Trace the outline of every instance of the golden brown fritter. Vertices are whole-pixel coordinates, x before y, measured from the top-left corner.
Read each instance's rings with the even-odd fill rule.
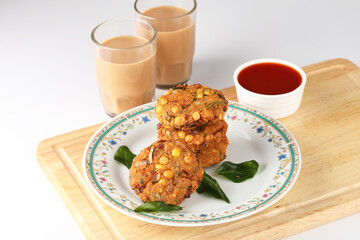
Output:
[[[172,129],[163,125],[160,122],[158,125],[158,136],[157,134],[158,139],[167,140],[182,140],[186,142],[189,146],[196,150],[199,146],[206,147],[215,143],[221,140],[226,133],[228,128],[227,123],[223,120],[219,120],[210,123],[201,127],[188,129],[187,128],[181,129]]]
[[[158,138],[164,140],[185,140],[186,144],[194,150],[198,156],[199,160],[203,167],[207,167],[211,166],[220,162],[226,158],[226,149],[228,145],[228,140],[226,136],[228,125],[223,119],[202,127],[189,130],[173,129],[165,127],[161,124],[158,124]]]
[[[179,205],[184,199],[189,197],[199,186],[202,180],[204,171],[194,151],[183,142],[177,141],[167,141],[159,140],[143,150],[134,159],[129,174],[129,181],[130,185],[134,191],[140,198],[143,202],[152,201],[162,201],[172,204]]]
[[[226,150],[229,143],[227,138],[224,134],[223,137],[215,142],[211,144],[205,145],[200,145],[196,150],[196,152],[200,162],[204,168],[209,167],[211,166],[219,163],[226,158]]]
[[[221,120],[223,119],[228,108],[228,102],[221,91],[213,89],[197,84],[189,86],[186,84],[179,85],[171,89],[158,99],[155,105],[155,111],[160,122],[165,126],[172,128],[188,128],[199,127],[216,120]]]

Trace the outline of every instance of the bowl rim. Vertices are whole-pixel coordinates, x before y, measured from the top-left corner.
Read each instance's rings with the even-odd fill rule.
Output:
[[[261,59],[256,59],[248,61],[242,64],[235,69],[233,76],[234,83],[236,87],[237,88],[242,91],[248,93],[248,94],[256,97],[256,96],[264,98],[270,98],[287,97],[287,96],[295,94],[303,90],[306,84],[307,80],[307,76],[304,70],[298,66],[288,61],[280,59],[272,58],[259,58]],[[259,63],[277,63],[285,65],[290,67],[297,71],[301,76],[302,80],[301,84],[295,89],[292,91],[285,93],[281,94],[269,95],[252,92],[252,91],[248,90],[240,85],[237,78],[239,73],[244,69],[249,66],[254,65]],[[240,97],[242,96],[238,96],[238,98]]]

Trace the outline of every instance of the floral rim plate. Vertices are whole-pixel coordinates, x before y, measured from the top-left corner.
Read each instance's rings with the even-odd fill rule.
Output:
[[[267,208],[282,198],[293,186],[300,172],[301,160],[300,150],[296,141],[289,131],[278,121],[252,108],[243,106],[235,102],[230,102],[225,119],[229,126],[227,134],[229,141],[226,160],[238,163],[254,159],[259,163],[258,173],[251,179],[241,183],[234,183],[214,174],[220,164],[205,169],[205,171],[216,179],[230,200],[230,204],[220,200],[212,198],[203,194],[194,193],[180,205],[185,208],[179,212],[165,213],[138,213],[133,210],[143,203],[131,189],[128,182],[128,169],[113,159],[115,153],[119,146],[126,145],[136,154],[156,140],[157,130],[156,126],[158,122],[154,110],[154,103],[147,104],[133,109],[112,119],[101,127],[91,138],[84,152],[83,159],[83,168],[85,177],[90,186],[99,197],[107,204],[120,212],[137,219],[157,224],[176,226],[201,226],[217,224],[237,220],[254,214]]]

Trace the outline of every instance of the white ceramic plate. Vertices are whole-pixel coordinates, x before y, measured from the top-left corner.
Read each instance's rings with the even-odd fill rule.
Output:
[[[170,213],[137,213],[133,210],[142,203],[130,187],[128,180],[129,172],[127,168],[113,159],[115,153],[119,146],[126,145],[136,154],[156,140],[157,128],[158,121],[154,111],[154,103],[147,104],[133,109],[114,118],[105,124],[93,135],[86,148],[83,157],[83,168],[85,177],[93,190],[103,201],[115,209],[129,216],[151,223],[175,226],[201,226],[217,224],[237,220],[254,214],[272,205],[285,195],[294,184],[300,172],[301,160],[300,150],[296,141],[289,131],[277,121],[269,116],[251,108],[243,106],[234,102],[230,102],[228,111],[225,118],[229,126],[227,134],[229,141],[226,160],[237,163],[255,159],[259,164],[258,173],[251,179],[241,183],[234,183],[213,174],[220,164],[205,169],[205,171],[216,179],[230,200],[231,204],[195,192],[181,204],[184,209],[178,212]]]

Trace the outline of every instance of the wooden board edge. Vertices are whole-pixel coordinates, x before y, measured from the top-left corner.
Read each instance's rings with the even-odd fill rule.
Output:
[[[360,211],[360,187],[355,187],[354,189],[350,189],[344,194],[339,193],[329,198],[325,198],[318,201],[312,201],[305,205],[297,208],[283,209],[279,208],[274,210],[274,212],[268,212],[264,214],[258,213],[253,216],[225,224],[227,225],[204,232],[201,236],[190,237],[189,240],[214,239],[220,239],[221,237],[225,237],[233,239],[243,239],[254,240],[258,239],[277,240],[317,227],[330,222],[356,213]],[[268,220],[272,219],[275,215],[277,217],[270,223],[263,219],[263,217]],[[251,228],[252,230],[244,232],[241,231],[242,228]],[[308,208],[305,212],[301,210],[304,207]],[[258,226],[262,226],[259,230]]]
[[[43,140],[38,144],[37,151],[38,152],[42,152],[42,151],[47,149],[51,149],[53,144],[57,143],[59,138],[63,138],[65,140],[64,141],[68,139],[72,139],[74,135],[80,136],[80,137],[84,135],[89,135],[89,132],[95,133],[104,123],[101,123],[93,125],[90,126],[75,130],[65,133],[55,136]]]
[[[100,239],[99,234],[93,231],[90,225],[86,223],[86,219],[84,219],[83,213],[74,203],[72,198],[65,189],[63,182],[67,182],[67,190],[70,186],[76,193],[76,195],[82,195],[86,199],[84,203],[88,203],[87,197],[83,193],[80,188],[76,183],[60,159],[57,156],[56,159],[60,165],[58,170],[65,174],[60,178],[48,163],[46,159],[42,155],[40,151],[41,149],[48,148],[48,150],[53,149],[50,147],[49,149],[49,142],[52,142],[53,138],[42,141],[38,146],[36,155],[37,155],[38,162],[43,171],[50,182],[68,210],[83,233],[86,239]],[[92,218],[97,226],[103,229],[107,229],[103,222],[100,220],[92,206],[90,205],[92,210],[88,214],[94,215]],[[101,239],[112,239],[110,232],[101,231]]]
[[[278,225],[264,231],[259,232],[247,237],[242,238],[244,239],[251,240],[260,239],[277,240],[297,234],[305,231],[331,222],[351,215],[360,212],[360,196],[356,199],[352,200],[336,205],[329,207],[325,207],[321,209],[316,209],[316,211],[311,212],[307,215]],[[332,198],[336,199],[343,196],[338,195]],[[351,197],[352,193],[350,192],[346,194]]]
[[[347,73],[348,72],[355,70],[359,70],[359,67],[349,60],[344,58],[336,58],[334,59],[326,60],[318,63],[302,67],[303,69],[307,74],[313,72],[320,70],[326,70],[330,67],[343,66],[344,70],[345,68]]]

